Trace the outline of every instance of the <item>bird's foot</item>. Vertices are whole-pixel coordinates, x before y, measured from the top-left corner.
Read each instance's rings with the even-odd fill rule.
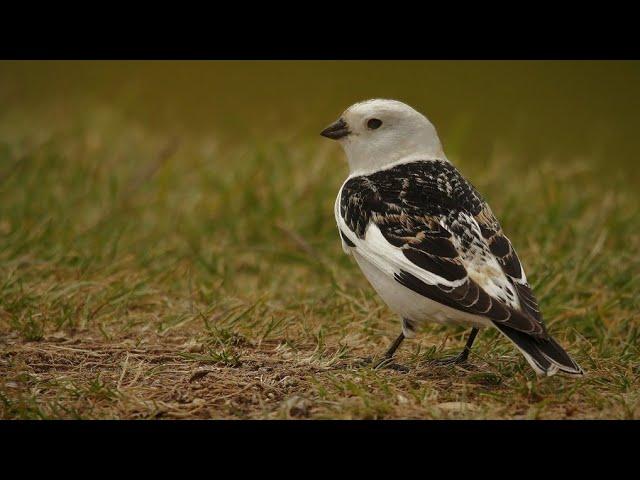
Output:
[[[393,363],[393,357],[384,357],[372,366],[374,370],[385,369],[390,369],[406,373],[411,369],[403,365],[397,363]]]
[[[432,360],[431,363],[438,366],[457,365],[466,363],[468,358],[468,354],[464,354],[464,352],[454,356],[444,357],[446,358]]]
[[[375,370],[384,369],[389,369],[398,371],[403,372],[407,372],[410,370],[409,367],[393,362],[393,358],[389,358],[385,357],[381,359],[376,362],[372,357],[366,357],[361,359],[354,361],[353,365],[357,367],[361,367],[370,366]]]

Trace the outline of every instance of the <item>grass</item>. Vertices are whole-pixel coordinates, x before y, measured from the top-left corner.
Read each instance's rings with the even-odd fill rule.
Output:
[[[362,357],[380,354],[399,331],[399,321],[376,296],[351,259],[343,254],[333,218],[333,201],[347,170],[337,146],[317,137],[223,146],[202,135],[165,136],[130,122],[113,110],[102,110],[42,128],[16,126],[11,117],[2,118],[0,144],[0,418],[40,418],[636,418],[640,417],[640,368],[639,333],[640,246],[637,186],[596,158],[542,158],[536,163],[523,163],[506,153],[496,153],[483,165],[464,158],[451,158],[486,196],[518,250],[542,307],[549,329],[587,371],[585,378],[538,378],[507,341],[492,332],[482,332],[466,366],[434,367],[428,361],[458,351],[464,343],[465,330],[430,325],[398,351],[398,362],[410,367],[410,373],[374,369],[359,362]]]

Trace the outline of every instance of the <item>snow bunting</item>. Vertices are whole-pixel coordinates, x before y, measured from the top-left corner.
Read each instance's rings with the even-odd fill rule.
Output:
[[[464,324],[473,327],[463,351],[456,357],[445,359],[443,363],[465,362],[480,327],[495,327],[515,345],[538,374],[552,375],[559,371],[580,376],[584,372],[547,332],[539,308],[516,253],[490,208],[477,191],[446,158],[435,128],[425,116],[400,101],[376,99],[355,104],[348,108],[337,121],[321,132],[322,136],[339,141],[346,154],[350,171],[338,194],[335,204],[335,214],[344,252],[353,255],[364,274],[385,303],[402,318],[402,331],[378,364],[388,363],[405,337],[413,337],[419,324],[429,321],[447,324]]]

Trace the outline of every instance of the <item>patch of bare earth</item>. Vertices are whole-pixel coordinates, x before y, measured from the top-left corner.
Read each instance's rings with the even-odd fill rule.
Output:
[[[43,417],[138,418],[240,418],[266,414],[306,416],[308,403],[292,394],[322,369],[305,362],[286,360],[286,346],[273,341],[254,346],[240,340],[229,357],[205,352],[205,346],[184,335],[174,334],[141,340],[125,339],[116,343],[85,335],[71,339],[51,336],[37,342],[26,342],[14,336],[6,338],[0,354],[0,372],[4,400],[2,417],[26,416]]]
[[[411,371],[375,370],[359,361],[367,352],[356,349],[345,354],[340,348],[327,347],[321,354],[314,344],[292,346],[284,339],[252,342],[238,335],[212,345],[190,332],[169,332],[162,335],[148,332],[132,334],[116,341],[84,333],[69,337],[62,334],[46,336],[40,341],[26,341],[12,333],[3,337],[0,354],[0,415],[4,418],[180,418],[198,419],[221,418],[376,418],[578,418],[590,415],[587,405],[579,396],[565,390],[556,382],[555,386],[533,384],[517,372],[509,379],[480,358],[463,367],[437,367],[413,362],[404,353],[399,360],[411,365]]]

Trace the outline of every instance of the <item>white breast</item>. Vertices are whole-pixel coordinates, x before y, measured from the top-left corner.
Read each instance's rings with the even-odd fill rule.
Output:
[[[491,325],[489,321],[485,318],[461,312],[429,299],[405,287],[396,281],[393,277],[379,269],[354,249],[353,255],[365,276],[378,294],[392,311],[401,317],[409,319],[416,323],[433,322],[445,324],[462,324],[482,327]]]

